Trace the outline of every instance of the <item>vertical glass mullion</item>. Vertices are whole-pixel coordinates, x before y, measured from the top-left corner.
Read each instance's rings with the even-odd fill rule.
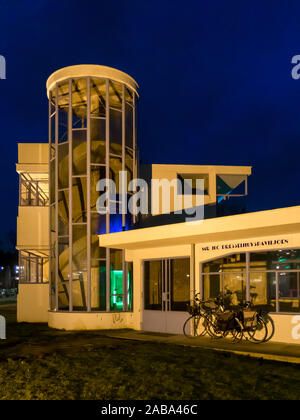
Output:
[[[106,180],[108,180],[110,175],[109,170],[110,161],[109,157],[110,143],[110,137],[109,139],[110,131],[110,124],[109,117],[110,119],[109,104],[110,104],[109,97],[109,81],[110,80],[106,79],[106,159]],[[110,249],[106,247],[106,311],[110,311]],[[110,233],[110,222],[109,211],[106,214],[106,233]],[[108,200],[108,204],[110,199],[108,185],[107,185],[106,189]]]
[[[126,86],[122,85],[122,171],[124,175],[124,172],[126,167],[125,163],[126,155],[126,151],[125,124],[125,87]],[[125,212],[126,201],[125,201],[127,186],[125,182],[124,176],[122,176],[122,229],[124,232],[125,228],[125,219],[126,221],[125,215],[126,217]]]
[[[276,312],[278,313],[280,311],[279,304],[279,281],[278,272],[277,270],[275,274],[276,294]]]
[[[136,136],[136,131],[135,126],[136,122],[135,111],[136,104],[135,97],[135,92],[133,92],[133,101],[132,103],[133,107],[132,111],[133,125],[132,141],[133,151],[133,178],[136,179],[137,179],[137,149],[136,145],[137,141]],[[133,219],[133,223],[136,223],[137,217],[137,216],[134,210]],[[132,192],[135,193],[135,190]]]
[[[246,301],[250,301],[250,253],[248,252],[246,252]]]
[[[126,143],[125,134],[125,87],[126,86],[122,85],[122,173],[122,185],[121,189],[122,197],[122,204],[121,202],[122,210],[122,230],[125,231],[125,211],[127,186],[124,175],[125,171],[125,161],[126,157],[125,150]],[[122,257],[123,264],[122,268],[123,274],[123,311],[127,311],[128,309],[127,301],[128,285],[126,273],[125,250],[122,251],[123,254]],[[120,206],[119,209],[120,212]]]
[[[58,117],[58,85],[56,84],[55,112],[55,310],[58,310],[58,268],[59,270],[58,263],[59,263],[58,256],[58,122],[59,124]]]
[[[49,147],[49,170],[48,174],[49,184],[49,216],[48,214],[49,220],[49,265],[48,269],[49,287],[49,308],[51,311],[52,307],[51,293],[52,287],[51,271],[52,263],[52,258],[53,258],[51,254],[52,252],[51,233],[52,229],[51,222],[51,184],[50,180],[51,160],[51,92],[49,92],[48,122],[49,126],[48,125]],[[21,190],[19,190],[19,203],[21,203]],[[19,268],[20,266],[20,254],[19,252]]]
[[[72,150],[73,146],[72,115],[72,79],[69,79],[69,98],[68,121],[68,130],[69,152],[69,157],[68,161],[69,169],[68,167],[69,177],[69,311],[71,312],[73,309],[73,271],[72,267],[73,267],[72,261],[73,247],[73,231],[72,227],[73,211],[73,196],[72,198],[73,191],[72,182],[73,184],[72,173],[72,168],[73,154]]]
[[[204,293],[204,278],[203,269],[203,265],[204,264],[200,263],[199,270],[200,275],[199,290],[201,299],[203,299],[205,298]],[[199,291],[195,290],[195,294],[196,293]]]
[[[86,89],[87,99],[87,311],[90,312],[91,310],[91,215],[90,211],[91,203],[91,131],[90,126],[91,110],[90,77],[87,77],[86,83],[87,83]]]

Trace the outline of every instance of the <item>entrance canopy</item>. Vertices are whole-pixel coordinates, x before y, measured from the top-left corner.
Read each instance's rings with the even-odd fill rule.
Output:
[[[181,223],[128,231],[103,235],[99,235],[99,243],[101,247],[124,249],[135,249],[188,244],[195,243],[247,238],[264,235],[274,235],[300,233],[300,206],[291,207],[271,210],[223,217],[192,222]]]

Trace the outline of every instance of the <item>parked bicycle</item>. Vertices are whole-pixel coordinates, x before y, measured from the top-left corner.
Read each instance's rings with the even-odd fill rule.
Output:
[[[271,318],[260,309],[255,309],[250,302],[246,302],[246,304],[228,308],[228,299],[231,291],[227,291],[225,294],[221,294],[215,299],[205,300],[201,300],[199,293],[195,295],[193,304],[188,307],[188,310],[191,315],[184,324],[183,329],[184,335],[188,337],[200,337],[207,334],[212,338],[217,339],[226,337],[231,338],[233,342],[240,342],[243,338],[254,343],[260,343],[268,341],[274,333],[268,334],[268,329],[267,324],[270,323]],[[275,325],[271,323],[272,329]]]

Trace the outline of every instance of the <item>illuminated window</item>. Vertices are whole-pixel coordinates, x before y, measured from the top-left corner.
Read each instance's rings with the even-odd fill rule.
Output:
[[[182,174],[177,174],[177,178],[180,180],[182,187],[182,193],[189,195],[193,195],[200,194],[208,195],[209,193],[209,178],[208,174],[185,174],[180,173]],[[197,185],[197,180],[203,180],[203,183],[204,189],[202,189],[202,185]]]
[[[34,173],[21,173],[20,176],[20,193],[19,206],[47,206],[49,203],[49,187],[48,174]]]

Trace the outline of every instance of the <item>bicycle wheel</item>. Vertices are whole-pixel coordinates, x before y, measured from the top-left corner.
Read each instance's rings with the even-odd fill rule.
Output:
[[[217,317],[215,314],[211,314],[208,319],[207,326],[207,331],[209,335],[213,338],[218,339],[225,337],[227,333],[226,331],[222,331],[218,328],[217,323]]]
[[[183,332],[185,336],[191,338],[204,336],[206,333],[206,329],[207,323],[206,318],[201,315],[196,315],[194,316],[190,316],[185,322],[183,328]]]
[[[258,318],[257,323],[258,324],[249,331],[247,331],[248,336],[247,337],[248,340],[252,342],[257,344],[265,342],[268,335],[268,331],[267,326],[265,322],[262,318]]]
[[[238,343],[242,340],[244,335],[242,330],[240,328],[236,328],[238,329],[235,329],[231,331],[230,332],[232,342],[237,343]]]
[[[270,341],[273,337],[275,332],[275,325],[273,320],[268,313],[266,313],[261,316],[266,324],[268,332],[267,336],[265,340],[265,342],[266,342]]]

